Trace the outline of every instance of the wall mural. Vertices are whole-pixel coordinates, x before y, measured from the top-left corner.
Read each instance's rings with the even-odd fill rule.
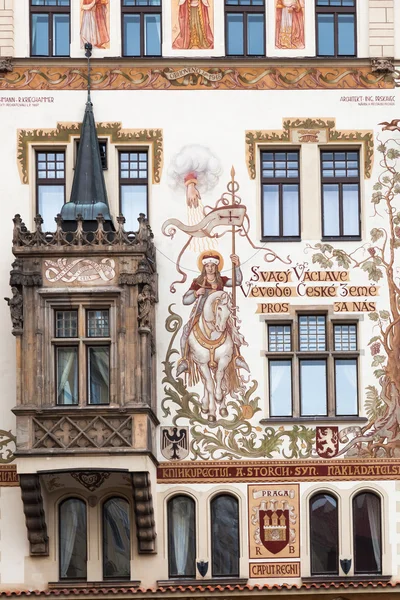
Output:
[[[239,189],[233,168],[227,190],[213,206],[204,206],[198,224],[187,225],[172,217],[161,226],[163,234],[173,239],[179,230],[188,236],[176,260],[177,277],[170,285],[170,293],[177,293],[178,286],[185,285],[181,298],[185,317],[174,303],[170,305],[165,327],[171,335],[164,362],[164,398],[162,402],[164,417],[172,417],[171,442],[174,435],[181,435],[183,426],[189,425],[189,448],[191,460],[275,458],[297,459],[353,457],[391,458],[400,456],[400,272],[399,264],[400,232],[400,139],[394,137],[382,142],[378,139],[380,173],[371,200],[376,226],[370,231],[370,240],[349,253],[328,243],[307,244],[304,250],[315,270],[306,259],[303,263],[293,263],[290,257],[279,256],[270,249],[263,247],[265,266],[253,266],[251,279],[245,283],[240,258],[243,241],[255,249],[261,249],[252,242],[249,214],[238,193]],[[260,399],[257,395],[258,381],[252,376],[247,354],[246,334],[241,329],[240,308],[236,296],[238,291],[247,298],[261,298],[256,313],[288,313],[291,297],[331,297],[334,313],[366,313],[373,324],[375,332],[369,343],[373,372],[378,384],[367,386],[363,400],[368,421],[364,426],[326,426],[309,427],[297,424],[277,427],[254,422],[252,417],[261,412]],[[198,273],[188,285],[187,267],[182,266],[182,258],[191,245],[193,238],[219,240],[225,236],[230,239],[230,254],[209,248],[197,254]],[[389,305],[381,308],[379,304],[379,289],[389,290]],[[351,285],[352,277],[359,270],[367,285]],[[270,270],[272,263],[283,265],[280,270]],[[169,460],[180,459],[169,452]]]
[[[172,37],[173,41],[172,46],[175,49],[214,49],[213,18],[213,0],[172,0]]]
[[[305,0],[276,0],[275,29],[275,47],[278,49],[305,49],[305,19],[304,14]]]
[[[91,43],[95,48],[105,49],[109,48],[110,34],[109,0],[81,0],[81,25],[80,30],[81,48],[84,48],[85,43]]]

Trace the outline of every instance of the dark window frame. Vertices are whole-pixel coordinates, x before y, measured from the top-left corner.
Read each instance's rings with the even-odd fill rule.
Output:
[[[336,148],[330,149],[320,148],[320,167],[321,189],[321,224],[322,240],[331,241],[359,241],[362,237],[361,200],[361,175],[360,171],[361,165],[361,156],[360,147],[348,149]],[[358,154],[358,177],[324,177],[323,170],[323,153],[330,153],[335,154],[341,152],[348,153],[352,152]],[[343,229],[344,225],[343,218],[343,185],[348,184],[358,184],[358,211],[359,235],[343,235]],[[338,185],[339,193],[339,236],[325,235],[324,202],[324,185]]]
[[[196,567],[197,545],[197,507],[196,502],[193,497],[188,494],[184,493],[177,493],[170,497],[167,502],[167,536],[168,558],[168,575],[169,579],[193,579],[196,575]],[[193,570],[190,574],[186,575],[171,575],[171,568],[172,546],[171,542],[172,534],[170,511],[170,506],[172,506],[173,500],[183,497],[193,503],[194,509],[193,513],[194,515],[194,538],[195,554],[195,558],[193,566]]]
[[[316,16],[315,20],[316,32],[316,56],[329,59],[340,58],[338,59],[356,57],[358,56],[357,47],[357,0],[354,0],[354,6],[318,6],[317,1],[319,0],[316,0],[315,6]],[[354,54],[348,55],[343,54],[338,54],[339,43],[338,34],[338,14],[354,14]],[[330,55],[318,54],[319,40],[318,14],[331,14],[334,13],[334,54]]]
[[[262,226],[261,237],[262,241],[282,242],[291,241],[301,241],[301,160],[300,149],[297,148],[291,149],[284,147],[282,148],[274,148],[270,149],[262,148],[260,156],[261,188],[261,228]],[[294,178],[272,177],[268,178],[263,176],[263,170],[262,166],[264,153],[296,153],[298,156],[298,177]],[[264,224],[264,203],[263,186],[268,184],[273,185],[278,185],[279,189],[279,235],[275,236],[265,235],[263,230]],[[283,235],[283,186],[293,184],[298,186],[298,235],[292,236]],[[288,158],[284,162],[289,163]]]
[[[108,170],[108,142],[107,138],[99,138],[98,140],[99,144],[99,148],[102,168],[104,170]],[[80,140],[80,138],[76,138],[75,141],[74,156],[75,154],[74,165],[75,169],[77,159]]]
[[[240,577],[240,506],[239,499],[235,495],[228,492],[222,492],[214,495],[210,500],[210,528],[211,550],[211,563],[212,577],[219,578],[236,578]],[[212,504],[221,497],[229,497],[234,499],[236,503],[238,520],[237,544],[238,558],[237,562],[238,572],[227,575],[221,575],[214,572],[214,563],[213,559],[214,553],[214,538],[213,531],[212,508]]]
[[[163,30],[162,7],[162,0],[160,0],[160,5],[156,6],[144,5],[128,6],[124,5],[124,0],[121,0],[121,39],[122,57],[141,58],[162,58]],[[125,43],[124,20],[124,16],[128,14],[140,14],[140,55],[125,54]],[[160,54],[145,54],[145,14],[160,14]]]
[[[358,323],[356,319],[346,320],[321,309],[312,311],[298,309],[291,319],[266,320],[267,332],[267,350],[264,354],[268,362],[268,414],[270,419],[278,420],[297,419],[308,419],[314,416],[302,415],[301,393],[301,360],[326,360],[326,374],[327,408],[326,415],[314,415],[321,418],[329,418],[336,417],[353,419],[358,417],[360,413],[360,364],[360,356]],[[290,416],[283,415],[277,416],[271,414],[270,361],[291,360],[291,371],[292,375],[291,388],[292,399],[291,397],[292,412]],[[357,410],[356,414],[337,415],[336,380],[336,373],[335,364],[338,359],[351,359],[356,361],[357,401]],[[300,350],[300,316],[325,316],[325,350],[314,350],[310,351]],[[291,351],[272,351],[269,347],[269,329],[270,325],[291,325]],[[336,350],[334,338],[335,326],[354,325],[356,329],[356,350]]]
[[[31,0],[29,0],[29,22],[30,44],[30,56],[37,58],[41,57],[50,58],[62,58],[70,56],[71,38],[71,0],[68,6],[54,5],[33,5]],[[49,14],[49,29],[48,52],[46,55],[32,53],[33,31],[33,22],[32,15],[35,14]],[[68,54],[64,55],[53,54],[53,43],[54,39],[53,22],[53,14],[69,14],[69,50]]]
[[[245,5],[229,5],[227,0],[224,1],[225,22],[225,53],[226,57],[244,57],[249,58],[266,57],[266,4],[265,0],[263,5],[251,5],[253,4]],[[248,14],[262,14],[264,19],[263,30],[263,44],[264,50],[263,54],[248,54]],[[243,14],[243,54],[228,54],[229,41],[228,30],[228,14],[232,14],[235,13],[239,13]]]
[[[105,575],[105,507],[108,502],[112,500],[122,500],[127,503],[128,511],[130,532],[129,547],[129,563],[132,559],[132,514],[131,505],[128,499],[123,496],[119,495],[113,495],[108,497],[107,497],[102,501],[101,510],[101,532],[102,554],[102,572],[103,580],[108,581],[114,581],[118,580],[123,581],[129,581],[131,578],[131,573],[127,576],[118,575],[116,576],[109,576]]]
[[[371,575],[382,575],[383,569],[383,529],[382,500],[381,496],[377,493],[369,489],[365,489],[363,490],[358,490],[356,494],[352,498],[352,507],[351,505],[352,519],[353,552],[354,554],[354,575],[360,576]],[[365,571],[357,571],[356,568],[357,561],[356,556],[356,551],[355,536],[356,532],[355,527],[355,521],[354,517],[355,509],[355,501],[360,495],[364,495],[369,494],[375,497],[379,500],[379,511],[380,515],[379,522],[380,550],[380,563],[381,569],[373,573]]]
[[[77,500],[85,505],[86,513],[86,569],[88,564],[88,543],[89,539],[88,532],[88,505],[85,499],[78,496],[69,496],[63,499],[58,505],[57,517],[58,519],[58,550],[57,554],[58,558],[58,573],[59,581],[67,582],[68,581],[87,581],[87,572],[86,574],[86,578],[77,577],[77,578],[68,577],[68,578],[61,576],[61,509],[62,505],[69,501],[73,500]]]
[[[290,321],[282,321],[280,320],[276,322],[267,322],[267,334],[268,356],[268,390],[269,416],[273,418],[280,418],[272,415],[271,392],[270,394],[271,386],[271,363],[274,362],[284,361],[286,362],[290,361],[291,373],[291,417],[294,412],[294,379],[295,357],[293,347],[293,323]],[[270,350],[270,326],[274,327],[279,326],[290,326],[290,350]]]
[[[62,205],[66,202],[66,151],[65,147],[57,149],[57,147],[50,149],[46,148],[46,149],[35,148],[35,199],[36,215],[40,214],[39,201],[39,186],[63,186],[64,190],[63,197],[63,202],[57,211],[55,211],[54,218],[58,212],[61,212]],[[39,171],[38,167],[39,159],[39,154],[47,154],[45,155],[54,154],[64,154],[64,177],[51,179],[49,178],[39,178]],[[46,165],[49,161],[46,157]]]
[[[111,389],[112,385],[111,370],[111,366],[113,347],[113,340],[115,339],[114,328],[111,315],[113,304],[111,302],[107,305],[100,304],[92,307],[88,303],[82,302],[64,308],[62,305],[52,307],[52,317],[54,321],[51,340],[54,356],[53,364],[54,380],[55,406],[60,407],[102,407],[109,406],[111,402]],[[58,348],[67,348],[72,347],[77,348],[78,382],[78,402],[74,404],[60,404],[58,401]],[[94,347],[108,347],[109,386],[108,399],[107,403],[96,404],[90,402],[90,383],[89,350]],[[87,325],[87,313],[91,310],[107,310],[109,313],[109,336],[104,337],[96,336],[88,336]],[[70,311],[77,310],[77,337],[57,337],[56,318],[57,312]]]
[[[149,151],[149,147],[141,148],[118,148],[118,176],[119,210],[120,214],[123,214],[122,205],[122,186],[146,186],[146,216],[149,220],[149,167],[150,169]],[[122,160],[120,156],[124,153],[139,153],[137,154],[146,153],[147,173],[146,178],[121,178],[121,164]],[[137,217],[139,217],[138,213]]]
[[[328,576],[334,576],[339,574],[340,543],[340,523],[339,516],[340,508],[339,504],[340,502],[340,498],[330,490],[326,490],[322,488],[322,489],[312,494],[309,500],[308,504],[309,526],[309,533],[310,545],[309,549],[310,557],[310,573],[312,577],[320,577],[326,575],[323,573],[313,573],[312,556],[312,536],[313,532],[312,521],[312,504],[313,500],[319,496],[328,496],[334,499],[336,504],[337,533],[336,545],[337,551],[336,571],[334,573],[330,572],[325,574]]]

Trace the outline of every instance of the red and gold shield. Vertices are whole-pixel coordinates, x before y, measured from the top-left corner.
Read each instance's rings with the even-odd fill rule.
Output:
[[[283,550],[289,542],[289,511],[279,509],[275,510],[259,510],[260,538],[262,543],[267,550],[273,554],[277,554]]]

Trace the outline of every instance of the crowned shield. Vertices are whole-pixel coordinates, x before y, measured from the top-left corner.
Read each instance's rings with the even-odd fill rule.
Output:
[[[275,555],[282,551],[286,547],[289,542],[289,510],[284,510],[279,509],[275,510],[260,510],[259,513],[260,535],[261,542],[269,552]]]

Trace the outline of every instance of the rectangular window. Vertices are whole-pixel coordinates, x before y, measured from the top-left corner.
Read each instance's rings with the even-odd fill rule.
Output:
[[[225,0],[226,53],[229,56],[265,56],[265,4],[264,0]]]
[[[356,56],[356,0],[316,0],[317,51],[317,56],[332,57]]]
[[[122,34],[123,56],[133,56],[142,57],[161,56],[161,0],[122,0]]]
[[[262,193],[262,237],[266,239],[287,240],[300,238],[300,187],[299,164],[299,151],[261,151],[262,177],[261,176]]]
[[[139,214],[143,214],[148,215],[148,155],[147,151],[121,151],[119,154],[119,171],[120,193],[120,210],[126,220],[125,229],[128,231],[136,231],[138,227],[138,220]]]
[[[322,210],[322,234],[325,239],[359,239],[361,230],[360,217],[360,183],[359,150],[349,151],[321,151]]]
[[[111,338],[109,309],[88,309],[80,306],[72,310],[54,310],[54,337],[53,342],[55,354],[56,372],[56,399],[58,405],[99,404],[108,404],[110,400],[110,350]]]
[[[358,360],[357,325],[353,323],[339,323],[329,320],[326,314],[300,314],[290,323],[268,323],[268,353],[269,417],[274,418],[286,417],[345,416],[358,416]]]
[[[31,44],[31,56],[57,57],[70,55],[70,0],[30,0]]]
[[[42,216],[44,222],[43,227],[44,231],[54,230],[54,218],[60,212],[65,200],[65,151],[36,151],[36,212]]]

